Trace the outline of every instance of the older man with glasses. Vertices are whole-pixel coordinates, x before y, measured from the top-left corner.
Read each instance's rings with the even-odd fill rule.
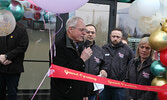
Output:
[[[56,42],[55,47],[56,45],[56,57],[53,57],[53,63],[57,65],[72,69],[79,71],[84,72],[85,68],[85,62],[91,57],[92,53],[92,51],[90,47],[86,48],[83,48],[84,35],[86,34],[86,28],[83,19],[75,16],[75,17],[70,18],[66,23],[66,33],[63,38]],[[51,100],[88,100],[86,91],[87,83],[82,81],[75,80],[69,79],[51,78]]]

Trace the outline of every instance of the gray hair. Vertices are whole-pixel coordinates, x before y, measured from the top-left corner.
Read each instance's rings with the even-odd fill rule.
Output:
[[[84,20],[80,17],[76,16],[72,17],[71,18],[67,20],[66,25],[66,32],[69,28],[70,27],[75,27],[77,23],[78,20],[82,20],[82,21]]]
[[[142,38],[138,44],[138,45],[136,49],[136,53],[135,58],[138,59],[139,57],[139,46],[142,44],[149,43],[149,37],[145,37],[143,38]],[[154,51],[151,47],[150,57],[151,55],[152,60],[154,60],[155,59],[154,55]]]

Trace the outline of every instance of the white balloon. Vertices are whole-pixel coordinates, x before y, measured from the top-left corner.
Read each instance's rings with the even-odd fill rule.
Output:
[[[141,16],[151,17],[152,16],[160,9],[160,4],[159,0],[138,0],[137,3],[137,9],[138,9]]]
[[[0,36],[6,36],[10,34],[14,31],[16,25],[16,21],[15,18],[11,12],[6,10],[0,10]]]
[[[129,6],[129,11],[128,12],[130,16],[131,17],[135,20],[138,20],[141,16],[138,9],[137,8],[137,1],[133,1],[130,7]]]
[[[160,2],[160,8],[159,12],[160,12],[162,16],[167,17],[167,0],[159,0]]]
[[[141,32],[145,34],[150,34],[154,32],[161,27],[160,23],[163,23],[165,20],[165,18],[159,14],[157,14],[151,17],[141,17],[138,21],[138,27]]]

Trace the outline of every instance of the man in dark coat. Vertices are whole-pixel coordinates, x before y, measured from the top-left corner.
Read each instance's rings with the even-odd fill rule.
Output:
[[[110,36],[111,42],[107,44],[102,47],[104,49],[105,53],[105,59],[104,59],[107,64],[108,72],[108,78],[120,81],[124,81],[126,75],[127,65],[128,63],[133,57],[134,56],[132,51],[128,45],[122,43],[122,38],[123,34],[121,29],[116,28],[111,32]],[[101,94],[103,94],[99,97],[103,100],[125,100],[124,88],[113,87],[109,86],[105,86],[105,87]]]
[[[82,45],[84,38],[84,37],[86,30],[85,25],[82,19],[83,18],[77,17],[76,16],[69,19],[66,24],[66,31],[67,31],[63,38],[59,40],[56,44],[56,57],[53,57],[53,63],[56,65],[62,66],[68,68],[84,72],[85,66],[85,61],[87,61],[90,57],[92,54],[92,50],[89,48],[91,47],[85,48],[83,50],[82,46],[84,45]],[[87,100],[86,87],[87,87],[86,82],[76,80],[66,79],[55,78],[51,78],[51,100]]]
[[[86,29],[87,29],[85,37],[87,41],[85,42],[85,46],[88,47],[90,47],[92,49],[93,53],[91,57],[85,62],[85,72],[90,74],[97,75],[101,75],[103,77],[107,77],[107,71],[106,71],[107,69],[105,65],[104,58],[104,53],[103,49],[96,44],[95,45],[96,31],[97,31],[95,26],[92,24],[88,24],[87,26],[86,24]],[[93,83],[89,83],[88,86],[88,99],[91,100],[96,100],[96,98],[97,98],[99,94],[99,90],[94,90],[94,86]]]
[[[23,72],[24,72],[23,63],[25,51],[27,50],[28,44],[29,43],[28,36],[26,31],[27,30],[22,27],[19,27],[17,24],[16,27],[14,31],[10,34],[6,36],[1,36],[0,39],[0,100],[6,100],[6,88],[7,86],[8,93],[7,91],[8,97],[8,99],[7,100],[17,100],[17,90],[19,79],[22,71]]]

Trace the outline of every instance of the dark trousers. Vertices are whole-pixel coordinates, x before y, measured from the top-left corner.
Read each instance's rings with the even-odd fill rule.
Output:
[[[0,74],[0,100],[13,100],[17,100],[17,91],[18,83],[20,78],[20,74]],[[8,94],[7,99],[6,98],[6,93]],[[6,91],[7,88],[7,92]]]
[[[124,88],[121,88],[111,87],[108,86],[104,88],[104,89],[100,94],[100,100],[125,100],[125,92]]]
[[[96,100],[96,95],[91,95],[93,96],[88,96],[88,100]]]

